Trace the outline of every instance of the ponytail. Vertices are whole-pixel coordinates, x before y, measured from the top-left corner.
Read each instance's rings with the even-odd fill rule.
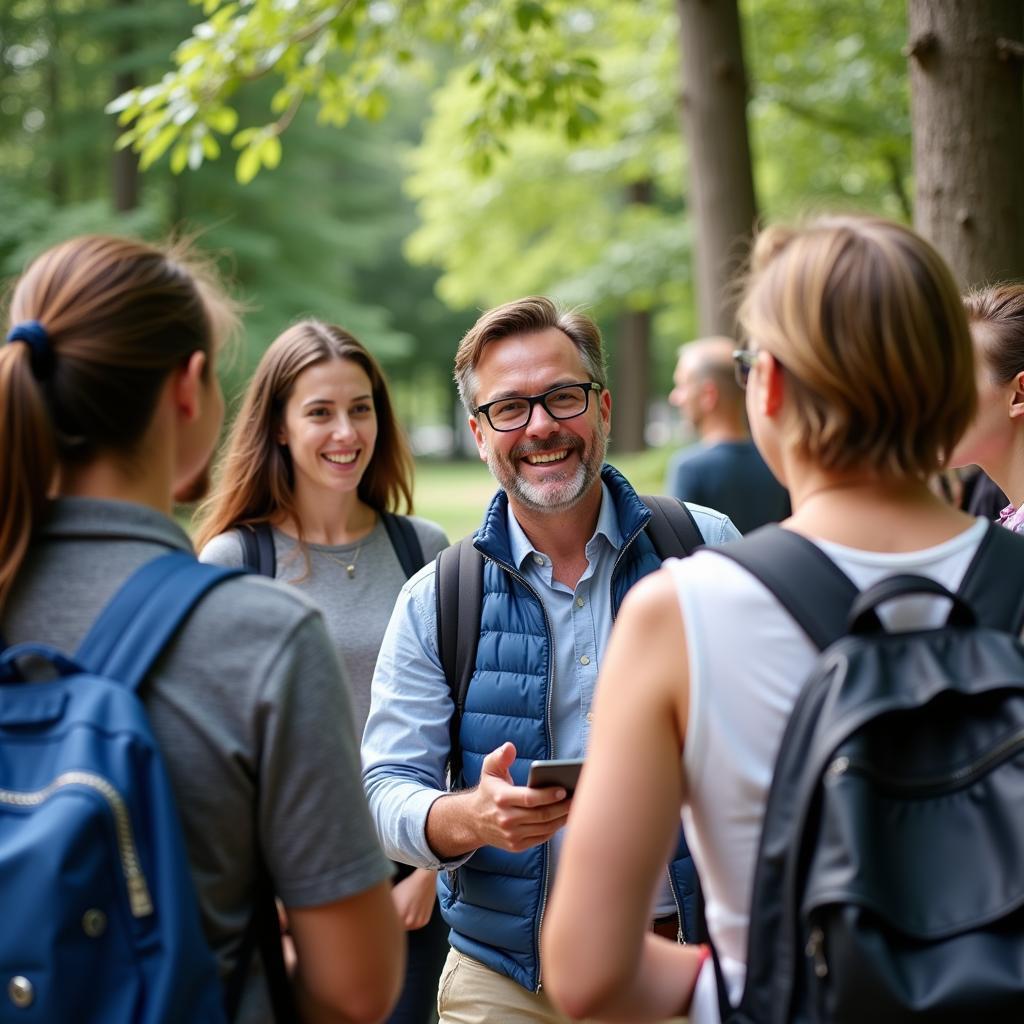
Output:
[[[133,455],[150,425],[162,385],[169,374],[197,351],[209,353],[237,324],[237,306],[223,294],[211,270],[196,261],[183,245],[164,250],[132,240],[105,236],[83,236],[56,246],[38,257],[15,285],[10,306],[11,329],[8,344],[0,347],[0,609],[4,605],[28,549],[32,531],[48,514],[48,498],[64,467],[87,464],[102,454]]]
[[[0,609],[4,605],[27,550],[34,525],[45,517],[48,493],[57,468],[55,437],[42,392],[43,385],[34,376],[32,368],[33,354],[27,345],[12,341],[0,348],[0,497]]]

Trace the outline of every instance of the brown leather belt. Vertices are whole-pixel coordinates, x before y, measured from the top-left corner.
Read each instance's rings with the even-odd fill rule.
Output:
[[[678,941],[679,930],[680,930],[678,914],[672,914],[657,918],[652,921],[651,930],[656,934],[674,941]]]

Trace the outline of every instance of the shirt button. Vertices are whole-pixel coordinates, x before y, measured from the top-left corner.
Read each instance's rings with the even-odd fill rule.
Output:
[[[586,719],[588,723],[593,721],[593,713],[588,712],[586,716]]]
[[[544,557],[539,554],[534,554],[533,557],[534,562],[538,565],[543,565],[545,561]]]
[[[581,664],[587,666],[590,662],[590,658],[586,655],[584,655],[579,658]]]
[[[583,597],[577,597],[575,601],[576,607],[580,608],[584,607],[585,601]]]

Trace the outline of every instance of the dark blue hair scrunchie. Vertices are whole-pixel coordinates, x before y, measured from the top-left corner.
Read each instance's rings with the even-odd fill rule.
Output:
[[[54,363],[54,354],[46,328],[37,320],[28,320],[17,324],[7,333],[8,343],[21,342],[30,348],[30,363],[33,374],[38,380],[45,380],[52,374]]]

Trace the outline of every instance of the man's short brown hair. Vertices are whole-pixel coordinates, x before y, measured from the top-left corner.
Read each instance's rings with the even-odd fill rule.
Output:
[[[552,328],[562,331],[578,349],[590,380],[600,384],[603,388],[607,387],[605,364],[600,331],[593,319],[578,311],[562,309],[550,299],[542,296],[531,296],[507,303],[485,312],[461,340],[455,357],[454,376],[462,402],[470,415],[475,414],[477,385],[475,369],[487,344],[513,336],[536,333]]]

